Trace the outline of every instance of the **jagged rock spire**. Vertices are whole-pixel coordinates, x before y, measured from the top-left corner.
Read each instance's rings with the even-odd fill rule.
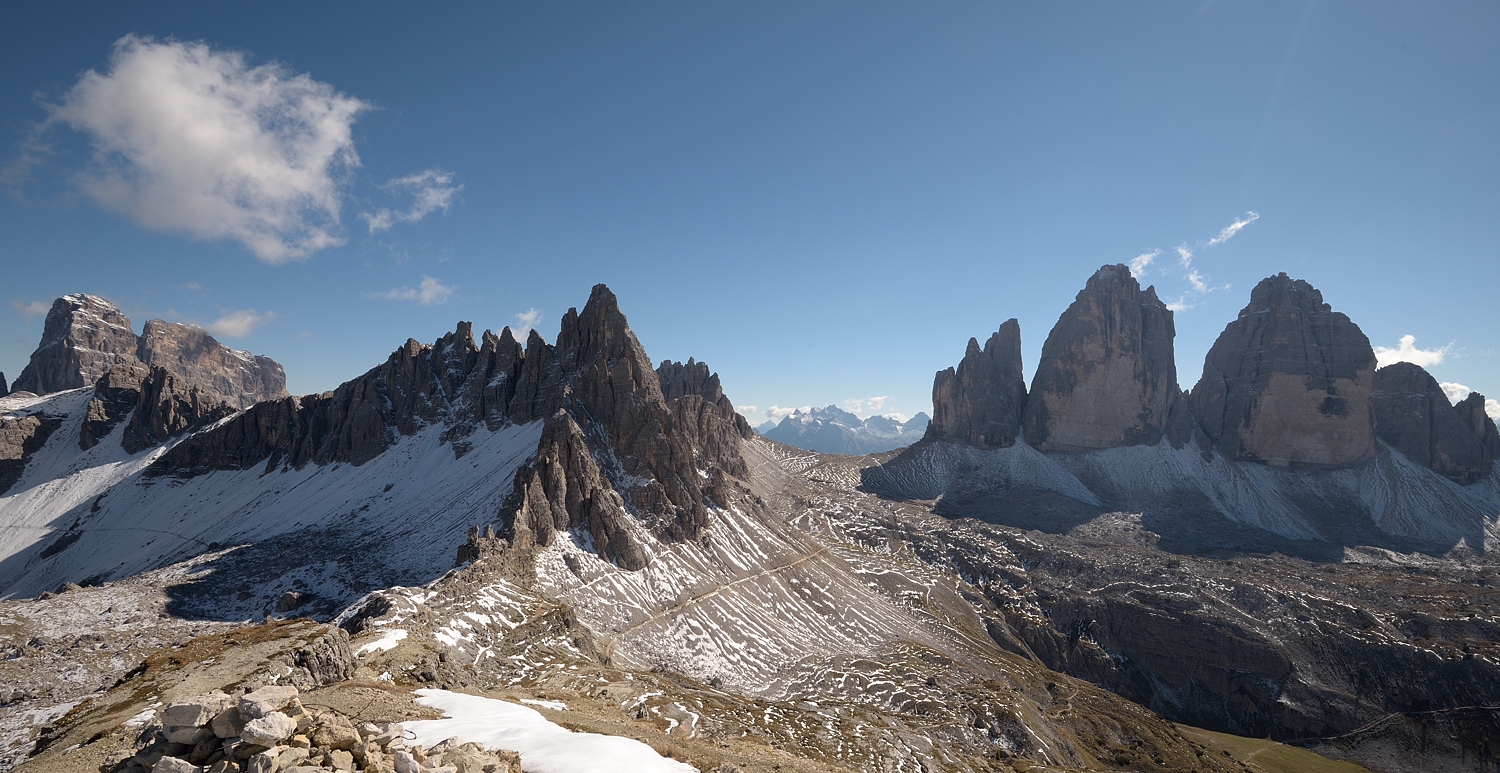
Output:
[[[1135,445],[1154,445],[1166,434],[1179,448],[1191,434],[1190,419],[1177,382],[1173,344],[1175,333],[1172,313],[1157,297],[1153,286],[1143,290],[1125,265],[1101,266],[1061,317],[1046,339],[1027,402],[1024,421],[1027,444],[1046,451],[1076,452]]]
[[[1207,355],[1203,374],[1188,398],[1202,429],[1220,452],[1232,459],[1264,462],[1272,465],[1341,466],[1365,461],[1376,454],[1374,423],[1370,399],[1376,362],[1369,340],[1347,316],[1332,310],[1315,287],[1282,273],[1262,280],[1252,291],[1250,302],[1221,334]]]
[[[964,357],[956,369],[951,367],[936,374],[933,387],[933,416],[926,433],[927,438],[948,440],[984,448],[1001,448],[1013,445],[1019,433],[1027,398],[1022,366],[1019,324],[1015,318],[1003,323],[981,349],[976,339],[970,338]]]

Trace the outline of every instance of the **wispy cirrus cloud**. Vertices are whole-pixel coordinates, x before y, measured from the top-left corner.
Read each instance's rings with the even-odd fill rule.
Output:
[[[447,212],[457,194],[462,191],[463,186],[453,184],[454,177],[452,173],[436,169],[429,169],[422,172],[391,180],[381,187],[394,192],[408,192],[413,198],[412,205],[405,210],[393,210],[385,207],[375,212],[362,213],[361,218],[366,219],[371,234],[390,229],[395,223],[415,223],[436,211]]]
[[[533,307],[524,312],[514,314],[515,324],[513,331],[514,336],[518,342],[524,343],[530,331],[534,329],[541,321],[543,317],[542,312]]]
[[[1399,362],[1409,362],[1425,368],[1442,363],[1451,351],[1454,344],[1452,342],[1442,347],[1434,349],[1421,349],[1415,346],[1415,335],[1406,335],[1401,337],[1396,347],[1375,346],[1374,350],[1377,360],[1377,367],[1382,367]]]
[[[394,288],[384,293],[367,293],[365,297],[392,300],[416,302],[424,306],[442,305],[449,299],[456,290],[456,286],[444,285],[438,280],[429,276],[424,276],[417,288],[407,287]]]
[[[1244,218],[1237,218],[1232,223],[1225,227],[1214,237],[1207,242],[1206,246],[1211,247],[1226,242],[1247,226],[1261,217],[1257,212],[1249,211]]]
[[[36,317],[46,315],[50,309],[52,304],[45,301],[26,301],[16,300],[11,303],[12,308],[16,310],[19,314],[28,321]]]
[[[1163,251],[1159,249],[1155,249],[1150,251],[1141,253],[1130,261],[1129,265],[1132,275],[1138,279],[1143,276],[1146,270],[1152,263]]]
[[[203,326],[205,330],[217,337],[239,339],[247,337],[258,327],[277,318],[275,312],[257,313],[253,308],[243,310],[232,310],[224,312],[218,319]]]
[[[90,168],[76,177],[85,192],[103,207],[127,216],[148,229],[181,233],[204,239],[237,240],[264,262],[281,265],[344,242],[339,222],[345,172],[359,165],[352,137],[352,123],[368,104],[275,62],[252,67],[243,53],[212,49],[207,45],[127,35],[115,43],[107,72],[88,71],[50,110],[37,135],[63,125],[88,136],[95,150]]]

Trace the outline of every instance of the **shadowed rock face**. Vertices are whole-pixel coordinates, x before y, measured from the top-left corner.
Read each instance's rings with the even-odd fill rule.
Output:
[[[74,294],[58,298],[47,314],[41,341],[14,385],[15,391],[27,391],[42,395],[91,385],[118,361],[135,359],[138,343],[128,318],[104,299],[84,294]]]
[[[158,320],[150,320],[145,323],[137,351],[137,358],[146,365],[163,367],[198,386],[209,400],[244,408],[261,401],[287,397],[283,367],[270,358],[232,349],[221,344],[202,329]]]
[[[1045,342],[1026,407],[1024,425],[1028,444],[1045,451],[1077,452],[1134,445],[1156,445],[1165,434],[1179,447],[1190,437],[1191,426],[1176,376],[1173,342],[1175,335],[1172,312],[1157,298],[1153,287],[1143,291],[1125,265],[1105,266],[1095,273],[1054,327]]]
[[[927,438],[942,439],[984,448],[1000,448],[1012,446],[1020,432],[1027,397],[1022,368],[1020,333],[1017,320],[1011,319],[1003,323],[981,350],[975,338],[969,340],[965,355],[957,368],[949,368],[936,374],[933,389],[933,417],[926,434]]]
[[[1486,474],[1491,470],[1495,460],[1500,458],[1500,434],[1495,423],[1487,414],[1485,410],[1486,397],[1478,392],[1472,392],[1453,408],[1461,420],[1479,442],[1482,467]]]
[[[9,394],[9,388],[4,373],[0,371],[0,397]]]
[[[128,415],[129,420],[120,442],[127,452],[133,454],[160,444],[189,430],[197,428],[232,414],[236,410],[219,395],[204,390],[192,380],[180,377],[166,368],[145,366],[135,361],[117,363],[96,382],[94,394],[87,407],[87,414],[79,432],[79,446],[86,450],[98,444]]]
[[[1277,466],[1333,467],[1355,464],[1372,458],[1376,452],[1371,396],[1376,360],[1368,339],[1345,314],[1333,312],[1317,290],[1303,280],[1292,280],[1284,273],[1263,280],[1253,289],[1249,303],[1228,326],[1209,351],[1202,376],[1189,399],[1200,426],[1217,449],[1231,459],[1262,462]]]
[[[1402,362],[1375,371],[1371,397],[1378,437],[1411,460],[1463,485],[1473,483],[1489,475],[1491,465],[1481,441],[1482,434],[1476,434],[1448,398],[1436,380],[1418,365]]]

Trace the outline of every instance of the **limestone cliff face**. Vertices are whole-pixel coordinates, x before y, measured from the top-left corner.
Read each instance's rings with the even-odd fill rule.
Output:
[[[1077,452],[1134,445],[1155,445],[1165,434],[1179,447],[1190,437],[1191,425],[1177,381],[1173,345],[1175,334],[1172,312],[1157,298],[1153,287],[1143,290],[1125,265],[1112,265],[1099,268],[1059,320],[1045,342],[1026,406],[1024,425],[1028,444],[1045,451]]]
[[[136,353],[139,360],[146,365],[163,367],[199,387],[209,400],[245,408],[257,402],[287,397],[283,367],[271,358],[225,347],[201,328],[149,319],[144,325]]]
[[[10,390],[7,382],[4,373],[0,371],[0,397],[9,394]]]
[[[1500,434],[1495,423],[1487,414],[1485,410],[1486,397],[1478,392],[1472,392],[1455,406],[1454,410],[1479,443],[1483,474],[1488,474],[1493,468],[1493,463],[1500,458]]]
[[[56,299],[46,317],[41,341],[14,385],[14,389],[42,395],[91,385],[117,362],[135,360],[138,342],[128,318],[109,302],[93,295],[73,294]]]
[[[209,431],[187,438],[154,462],[148,475],[190,476],[214,470],[291,467],[342,462],[358,465],[369,461],[406,436],[438,423],[457,457],[468,451],[468,438],[482,426],[495,430],[505,425],[545,421],[535,457],[517,473],[512,495],[500,508],[501,532],[516,545],[548,545],[557,534],[575,530],[587,534],[600,554],[632,570],[646,565],[639,533],[669,540],[695,539],[715,506],[726,506],[746,496],[740,481],[748,474],[738,443],[752,432],[719,388],[718,378],[700,363],[666,363],[654,370],[610,291],[600,284],[583,310],[565,314],[556,346],[548,344],[533,330],[524,350],[507,328],[498,336],[485,331],[478,346],[466,321],[430,346],[410,340],[380,366],[328,393],[261,402]]]
[[[1490,471],[1490,461],[1478,436],[1451,403],[1437,381],[1418,365],[1402,362],[1375,370],[1371,397],[1378,437],[1411,460],[1461,484],[1466,485],[1487,477]]]
[[[1371,395],[1376,359],[1367,337],[1346,315],[1332,311],[1315,287],[1282,274],[1265,279],[1252,290],[1250,303],[1229,324],[1209,352],[1201,379],[1188,398],[1200,425],[1216,448],[1231,459],[1262,462],[1275,466],[1333,467],[1355,464],[1372,458],[1376,451]]]
[[[939,371],[935,376],[933,390],[933,416],[926,433],[927,438],[947,440],[983,448],[1002,448],[1012,446],[1020,432],[1027,396],[1022,367],[1020,334],[1018,320],[1010,319],[1001,325],[981,349],[976,339],[970,339],[963,359],[957,367]]]

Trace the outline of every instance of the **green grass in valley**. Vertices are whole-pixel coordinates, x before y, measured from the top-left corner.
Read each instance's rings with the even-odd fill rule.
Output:
[[[1213,753],[1227,752],[1229,756],[1265,773],[1369,773],[1368,769],[1353,763],[1331,759],[1307,750],[1264,739],[1247,738],[1179,724],[1179,729],[1190,738],[1204,745]]]

